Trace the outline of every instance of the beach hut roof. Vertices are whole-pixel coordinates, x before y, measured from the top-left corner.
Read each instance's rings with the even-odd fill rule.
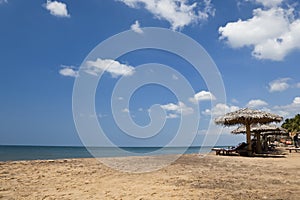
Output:
[[[287,136],[290,134],[286,131],[268,131],[260,133],[263,135],[268,135],[266,136],[273,135],[283,135]]]
[[[251,127],[250,128],[251,132],[256,133],[260,133],[265,134],[263,133],[274,134],[283,134],[287,132],[284,128],[276,126],[275,124],[253,124],[249,126]],[[234,134],[246,133],[246,127],[243,125],[234,130],[230,132]]]
[[[281,116],[263,111],[259,110],[255,110],[247,108],[243,108],[243,109],[228,113],[223,116],[216,118],[215,121],[216,124],[222,124],[228,126],[238,124],[255,124],[259,123],[262,124],[266,124],[272,122],[279,122],[283,120]]]
[[[222,124],[226,126],[234,125],[239,124],[244,124],[246,127],[246,134],[247,142],[248,146],[247,147],[248,155],[252,155],[252,148],[250,144],[251,144],[251,129],[250,125],[259,123],[262,124],[266,124],[272,122],[279,122],[283,120],[281,116],[274,114],[258,110],[254,110],[247,108],[242,108],[244,109],[236,110],[238,111],[228,113],[223,116],[216,118],[215,121],[216,124]]]

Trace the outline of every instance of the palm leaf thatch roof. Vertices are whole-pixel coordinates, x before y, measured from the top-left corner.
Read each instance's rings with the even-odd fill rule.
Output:
[[[250,128],[251,132],[256,133],[260,133],[265,134],[263,133],[274,134],[283,134],[288,132],[284,129],[284,128],[276,126],[275,124],[253,124],[249,126],[251,127]],[[246,127],[243,125],[234,130],[230,132],[234,134],[246,133]]]
[[[262,124],[266,124],[272,122],[279,122],[283,120],[281,116],[259,110],[255,110],[247,108],[243,108],[243,109],[228,113],[223,116],[216,118],[215,121],[216,124],[224,124],[222,125],[228,126],[238,124],[255,124],[259,123]]]
[[[245,125],[246,129],[246,136],[248,146],[247,147],[248,155],[252,155],[252,151],[251,138],[251,129],[250,125],[253,124],[267,124],[271,122],[279,122],[283,120],[281,116],[274,114],[258,110],[248,109],[250,108],[243,108],[245,109],[236,110],[238,111],[228,113],[223,116],[216,118],[215,121],[216,124],[221,124],[227,126],[239,124],[241,124]]]

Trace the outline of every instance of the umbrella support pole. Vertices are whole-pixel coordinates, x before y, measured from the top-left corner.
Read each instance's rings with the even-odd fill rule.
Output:
[[[248,147],[247,145],[248,156],[252,156],[252,152],[251,139],[250,124],[251,123],[247,123],[246,125],[245,123],[246,129],[247,141]]]

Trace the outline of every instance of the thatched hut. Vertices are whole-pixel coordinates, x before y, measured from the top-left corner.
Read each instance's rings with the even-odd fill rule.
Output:
[[[252,155],[251,140],[251,129],[250,125],[253,124],[267,124],[273,122],[279,122],[283,120],[281,116],[259,110],[255,110],[247,108],[245,108],[232,112],[228,113],[223,116],[216,118],[215,121],[216,124],[221,124],[227,126],[235,125],[239,125],[240,124],[245,125],[246,129],[247,141],[248,147],[248,155]]]
[[[250,127],[251,133],[254,133],[256,137],[257,141],[256,150],[259,154],[260,153],[262,152],[261,140],[260,138],[261,134],[266,135],[273,135],[282,134],[286,134],[287,132],[284,128],[276,126],[275,124],[251,124]],[[246,127],[243,125],[234,130],[230,132],[234,134],[246,133]]]

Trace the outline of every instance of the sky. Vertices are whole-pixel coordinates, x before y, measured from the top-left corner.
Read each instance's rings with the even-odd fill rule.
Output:
[[[24,1],[10,0],[0,0],[0,71],[0,145],[65,145],[70,146],[102,144],[95,134],[105,135],[99,139],[107,140],[117,146],[164,146],[171,143],[177,145],[203,145],[204,137],[211,136],[214,143],[218,145],[234,145],[245,140],[245,135],[233,135],[229,132],[234,128],[225,128],[219,133],[221,127],[214,125],[213,118],[224,113],[247,107],[274,113],[289,118],[300,112],[300,69],[299,65],[300,47],[300,6],[297,0],[222,0],[107,0],[69,1],[31,0]],[[130,33],[136,38],[145,38],[150,36],[148,27],[159,28],[171,34],[185,36],[198,43],[213,61],[220,76],[226,97],[224,102],[219,93],[209,90],[211,82],[219,82],[215,77],[203,77],[187,59],[165,50],[146,48],[127,52],[114,58],[107,56],[109,52],[101,52],[101,44],[114,36]],[[95,112],[80,109],[74,110],[78,98],[87,98],[90,94],[94,98],[90,108]],[[179,49],[188,49],[182,40],[175,41],[171,36],[160,40]],[[135,39],[112,45],[108,51],[113,53],[120,49],[135,44]],[[83,78],[97,84],[94,89],[88,85],[84,86],[83,93],[76,93],[76,84],[82,83]],[[102,130],[99,134],[89,123],[98,123]],[[148,83],[135,88],[133,84],[144,82]],[[201,66],[206,70],[212,70],[207,66]],[[157,84],[165,81],[166,85]]]

